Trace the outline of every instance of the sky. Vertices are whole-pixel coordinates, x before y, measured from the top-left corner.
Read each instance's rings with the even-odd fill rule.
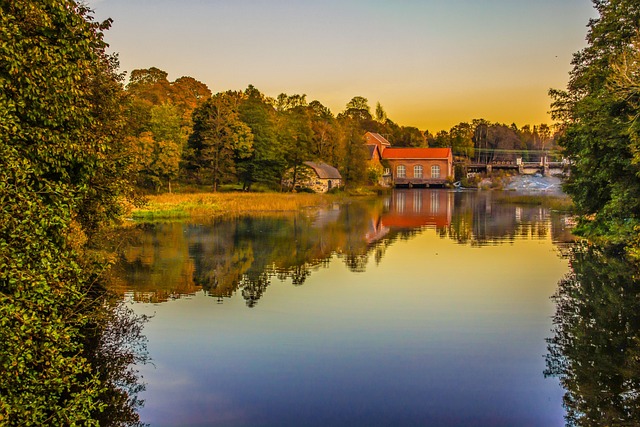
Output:
[[[104,36],[112,51],[119,54],[121,71],[155,67],[168,72],[170,82],[182,76],[190,76],[206,84],[214,93],[229,90],[244,90],[250,83],[268,96],[275,97],[281,93],[306,95],[308,101],[317,100],[338,114],[355,95],[367,98],[373,114],[379,101],[390,119],[398,124],[436,132],[476,118],[516,125],[551,123],[549,88],[564,89],[567,83],[573,54],[584,47],[588,20],[597,16],[589,0],[203,0],[84,0],[95,12],[96,20],[112,18],[114,23]]]

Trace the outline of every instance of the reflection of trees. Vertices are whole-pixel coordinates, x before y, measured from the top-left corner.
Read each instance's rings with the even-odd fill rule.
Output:
[[[207,224],[166,224],[148,225],[129,231],[132,241],[123,252],[118,266],[119,288],[123,291],[134,289],[135,300],[158,302],[203,290],[222,301],[240,291],[249,306],[254,306],[264,293],[274,277],[282,281],[289,281],[294,285],[302,285],[313,271],[328,265],[333,256],[338,259],[352,272],[364,272],[372,255],[377,265],[381,262],[388,248],[398,241],[408,240],[429,229],[435,229],[441,238],[448,237],[460,243],[480,246],[489,243],[512,241],[517,237],[548,238],[550,227],[552,236],[567,237],[553,231],[563,226],[545,209],[495,203],[490,193],[453,192],[427,189],[415,191],[405,190],[389,197],[348,203],[317,212],[219,219]]]
[[[114,301],[115,308],[108,312],[103,310],[104,316],[103,321],[93,326],[86,337],[85,347],[95,374],[99,378],[102,386],[100,402],[105,405],[103,410],[95,416],[100,426],[142,426],[139,420],[138,409],[144,402],[138,398],[138,394],[145,389],[145,385],[140,380],[136,365],[147,363],[149,359],[146,344],[146,338],[142,332],[146,317],[136,315],[122,304]]]
[[[567,424],[573,426],[627,426],[636,425],[640,419],[640,295],[639,268],[591,246],[581,245],[571,250],[571,257],[573,272],[559,283],[559,289],[554,297],[557,307],[554,319],[555,335],[549,340],[546,375],[559,377],[562,385],[565,389],[564,404],[567,411]]]
[[[349,204],[313,215],[254,216],[214,221],[210,226],[187,226],[185,234],[189,244],[189,255],[194,263],[194,282],[215,297],[229,297],[239,290],[250,307],[254,306],[269,286],[273,276],[282,281],[290,280],[293,285],[302,285],[314,269],[326,266],[334,253],[342,256],[349,268],[359,271],[366,265],[371,246],[365,239],[372,218],[371,207],[365,204]]]
[[[473,246],[479,246],[506,241],[510,242],[520,237],[539,239],[545,238],[551,234],[552,239],[557,242],[567,242],[573,240],[568,229],[561,221],[562,215],[554,214],[548,209],[536,206],[522,206],[499,202],[491,192],[460,192],[455,193],[453,213],[450,225],[441,233],[462,244],[469,244]]]
[[[126,242],[119,256],[119,260],[111,271],[110,288],[123,293],[134,288],[133,298],[138,301],[161,302],[187,294],[192,294],[201,288],[193,282],[193,274],[195,269],[194,260],[189,257],[188,243],[185,239],[182,224],[166,224],[144,225],[138,227],[122,230],[118,240]]]

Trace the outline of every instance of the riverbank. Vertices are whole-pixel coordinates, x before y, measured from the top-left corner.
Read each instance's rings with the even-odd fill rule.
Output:
[[[374,196],[390,189],[370,188],[359,188],[352,191],[332,194],[302,193],[274,193],[224,192],[166,193],[146,196],[146,203],[140,207],[131,207],[129,219],[142,222],[151,221],[178,220],[192,218],[213,217],[248,214],[292,212],[307,208],[319,208],[347,200],[352,197]],[[536,178],[535,185],[531,184],[530,178],[512,178],[505,190],[491,190],[501,193],[500,202],[527,205],[541,205],[555,210],[570,211],[572,206],[570,199],[561,192],[558,178]]]
[[[262,193],[230,192],[228,193],[204,193],[170,194],[148,195],[144,206],[137,208],[132,208],[130,216],[132,220],[143,221],[164,220],[246,214],[251,213],[269,213],[295,211],[306,208],[322,207],[344,199],[343,195],[302,193]]]

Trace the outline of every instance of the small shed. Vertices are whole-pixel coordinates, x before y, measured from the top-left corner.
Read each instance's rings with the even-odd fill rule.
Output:
[[[334,167],[322,162],[314,162],[308,161],[303,164],[302,169],[306,169],[300,174],[299,186],[309,188],[316,192],[323,193],[335,187],[340,187],[342,184],[342,177],[339,171]]]

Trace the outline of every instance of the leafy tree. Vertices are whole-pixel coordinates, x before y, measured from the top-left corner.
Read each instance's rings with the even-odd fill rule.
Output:
[[[288,95],[284,93],[280,93],[275,101],[275,106],[278,112],[282,112],[292,110],[299,107],[305,107],[308,105],[305,94],[299,95],[301,94]]]
[[[418,128],[412,127],[402,126],[399,131],[396,135],[394,140],[394,144],[401,147],[425,147],[427,143],[426,139],[423,133]]]
[[[191,125],[191,120],[193,111],[199,104],[212,96],[212,94],[207,85],[189,76],[183,76],[170,83],[171,87],[171,102],[181,111],[183,120],[183,125]]]
[[[372,117],[367,99],[360,96],[355,96],[347,104],[344,111],[338,115],[338,119],[344,119],[346,118],[356,120],[360,124],[363,129],[367,128],[371,125]]]
[[[300,168],[305,161],[313,160],[312,147],[313,132],[311,126],[311,113],[307,106],[293,102],[287,100],[287,105],[295,105],[294,107],[279,111],[278,116],[278,125],[277,129],[278,137],[278,141],[281,147],[283,157],[285,161],[285,169],[281,171],[281,180],[287,171],[291,170],[292,186],[294,189],[300,177]],[[293,95],[294,100],[298,95]]]
[[[339,142],[340,140],[340,130],[335,118],[330,110],[318,101],[312,101],[309,105],[311,112],[311,125],[313,133],[312,142],[312,152],[315,157],[324,161],[332,165],[338,165],[340,160],[341,154]]]
[[[362,184],[368,178],[366,161],[368,153],[364,140],[364,136],[359,127],[357,121],[351,120],[347,121],[343,121],[343,146],[344,158],[341,164],[341,171],[344,179],[347,186]]]
[[[386,123],[386,122],[388,118],[386,113],[380,102],[377,102],[376,104],[375,115],[375,120],[381,123]]]
[[[136,351],[127,349],[121,340],[139,336],[139,331],[127,314],[120,318],[102,285],[102,272],[106,266],[104,261],[92,256],[83,242],[97,232],[99,225],[116,217],[120,211],[117,200],[128,187],[125,176],[129,156],[122,141],[122,104],[121,77],[115,73],[118,61],[106,54],[102,34],[111,22],[95,23],[86,7],[71,0],[50,0],[45,2],[0,2],[0,8],[0,239],[0,424],[11,426],[72,425],[138,425],[136,373],[128,368],[137,358]]]
[[[566,91],[551,90],[553,116],[562,122],[562,135],[558,141],[571,161],[571,173],[565,189],[572,197],[579,212],[583,215],[577,230],[589,238],[598,239],[614,244],[624,244],[637,235],[640,215],[640,181],[638,177],[640,170],[634,159],[633,129],[638,112],[637,104],[619,96],[614,83],[620,75],[615,65],[625,61],[623,57],[636,54],[638,50],[637,40],[640,29],[640,8],[636,0],[593,0],[600,17],[590,20],[587,38],[588,46],[573,56],[573,68]]]
[[[451,147],[454,154],[463,156],[467,158],[473,158],[475,153],[474,151],[473,134],[473,130],[471,124],[464,122],[462,122],[451,128],[449,132]]]
[[[189,146],[192,151],[191,156],[191,165],[198,170],[209,174],[213,185],[213,191],[217,191],[220,184],[229,181],[235,177],[237,160],[250,157],[252,150],[253,136],[250,128],[239,118],[239,101],[242,96],[242,93],[224,92],[215,95],[193,111],[193,132],[189,139]]]
[[[259,90],[250,85],[244,92],[245,96],[239,106],[239,117],[250,129],[253,136],[253,150],[250,157],[241,160],[238,165],[240,179],[245,189],[250,190],[253,183],[261,183],[273,186],[279,183],[281,171],[285,168],[276,137],[276,113],[274,108]]]
[[[167,79],[168,73],[155,67],[147,69],[138,69],[131,71],[130,80],[127,86],[127,91],[138,98],[146,101],[151,105],[159,105],[170,100],[172,90],[169,82]]]
[[[445,130],[441,130],[432,138],[428,142],[429,147],[438,148],[442,148],[451,146],[451,141],[449,133]]]

